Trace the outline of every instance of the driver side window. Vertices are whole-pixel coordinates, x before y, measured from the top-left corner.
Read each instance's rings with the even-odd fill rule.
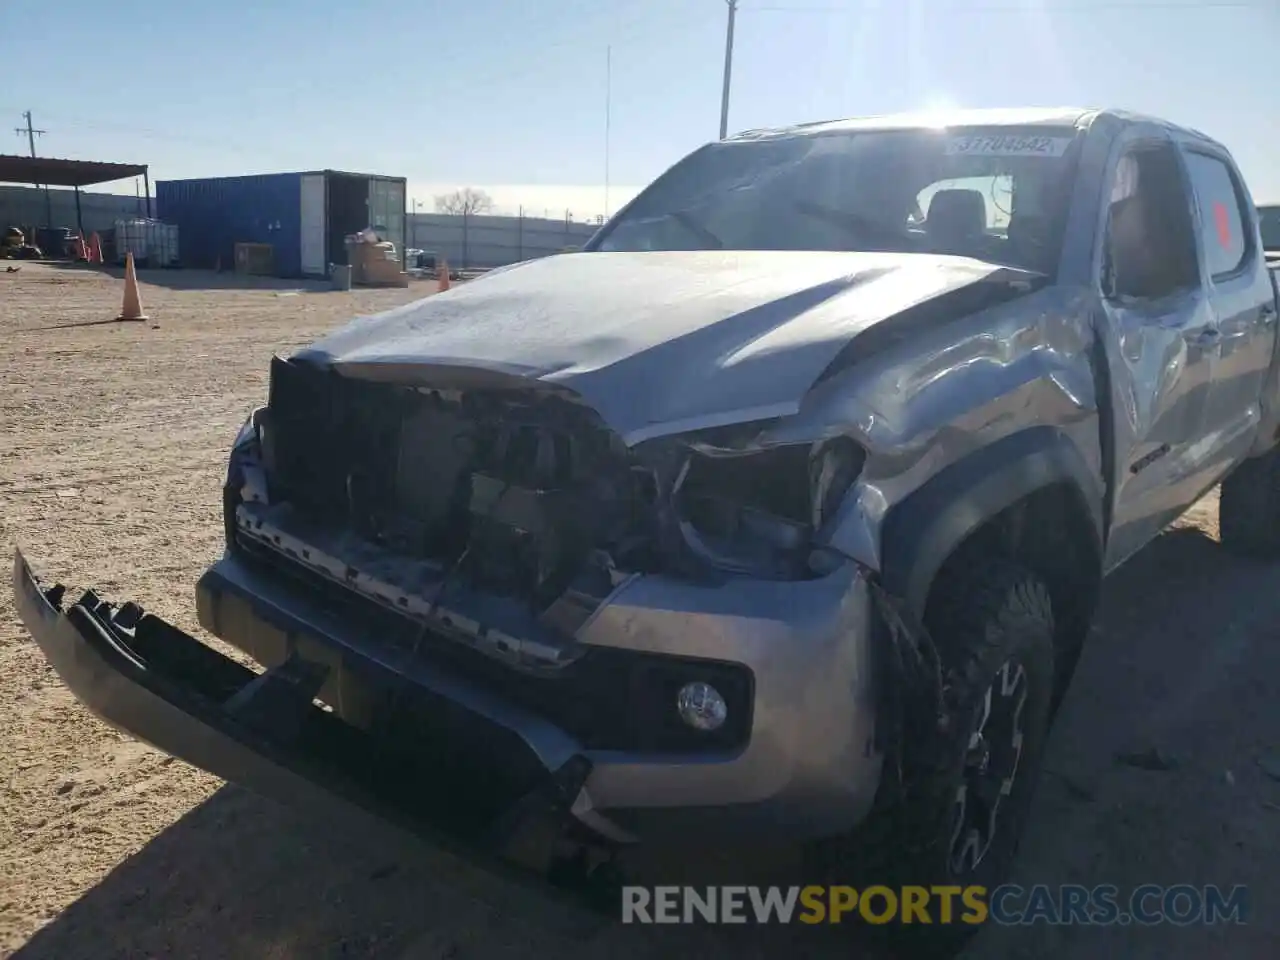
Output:
[[[1197,254],[1189,200],[1174,146],[1168,143],[1142,144],[1129,149],[1121,158],[1113,178],[1107,213],[1103,268],[1103,289],[1108,298],[1159,300],[1184,290],[1196,289],[1200,281]]]

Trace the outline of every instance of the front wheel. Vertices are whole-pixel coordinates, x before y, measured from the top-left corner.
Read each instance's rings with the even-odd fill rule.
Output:
[[[948,565],[931,595],[926,620],[944,669],[944,689],[949,723],[936,734],[936,743],[913,745],[929,759],[901,802],[873,816],[851,839],[826,845],[826,872],[832,883],[888,886],[901,892],[901,887],[982,886],[990,890],[1005,881],[1022,836],[1038,773],[1053,701],[1054,623],[1049,592],[1040,579],[1016,563],[994,558],[968,558],[968,562]],[[963,904],[954,902],[951,923],[941,923],[941,903],[931,896],[924,905],[929,924],[901,912],[883,929],[903,945],[934,955],[952,955],[979,929],[963,920]]]

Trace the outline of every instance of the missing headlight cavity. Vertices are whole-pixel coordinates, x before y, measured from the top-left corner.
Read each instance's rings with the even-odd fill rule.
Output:
[[[733,525],[741,509],[760,511],[797,524],[807,524],[810,519],[809,464],[809,445],[795,445],[764,450],[753,454],[727,457],[712,457],[696,453],[692,455],[681,489],[682,498],[690,512],[690,519],[705,522],[711,529],[724,529]]]
[[[722,565],[783,576],[801,576],[806,552],[814,535],[835,514],[862,466],[863,452],[854,443],[841,438],[826,443],[785,445],[748,452],[709,453],[705,448],[692,450],[678,492],[682,520],[700,552]]]

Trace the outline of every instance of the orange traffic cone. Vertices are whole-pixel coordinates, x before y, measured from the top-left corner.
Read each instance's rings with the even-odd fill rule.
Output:
[[[90,262],[99,264],[103,263],[100,236],[95,232],[91,234],[89,242],[89,258]]]
[[[148,319],[143,312],[136,275],[133,255],[131,251],[126,253],[125,276],[125,286],[122,309],[116,321],[144,321]]]
[[[450,287],[450,277],[447,262],[443,259],[439,259],[437,267],[438,292],[447,291]]]

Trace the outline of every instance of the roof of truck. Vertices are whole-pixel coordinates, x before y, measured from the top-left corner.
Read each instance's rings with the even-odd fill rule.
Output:
[[[1216,142],[1201,132],[1158,118],[1124,110],[1080,107],[1031,107],[1012,108],[960,109],[903,113],[812,122],[782,127],[747,130],[732,136],[728,140],[750,140],[844,132],[964,127],[1064,127],[1087,126],[1097,117],[1104,114],[1126,123],[1152,123],[1195,138]]]

